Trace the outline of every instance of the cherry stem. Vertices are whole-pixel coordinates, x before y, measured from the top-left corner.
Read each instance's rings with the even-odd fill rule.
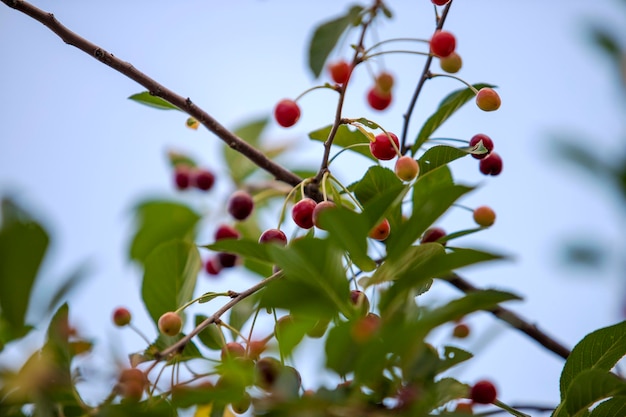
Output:
[[[429,40],[425,39],[417,38],[390,38],[392,39],[387,39],[376,43],[366,50],[364,51],[364,55],[367,55],[367,53],[375,49],[384,44],[390,43],[393,42],[420,42],[429,43]]]
[[[330,179],[336,183],[349,197],[362,212],[363,208],[359,202],[346,187],[331,174],[329,174]]]
[[[299,95],[294,99],[294,102],[296,102],[302,98],[305,95],[315,90],[320,89],[330,89],[334,91],[338,91],[336,87],[329,84],[323,84],[325,85],[320,85],[312,87],[306,90]]]
[[[429,54],[424,65],[423,70],[409,105],[407,111],[403,116],[404,120],[400,144],[401,153],[404,154],[407,150],[406,143],[410,121],[413,112],[416,105],[417,100],[426,81],[429,77],[429,70],[434,56]],[[440,30],[442,29],[453,1],[452,0],[444,7],[441,18],[437,18],[436,30]],[[438,12],[435,6],[436,15]]]
[[[387,51],[384,51],[365,56],[364,59],[367,59],[372,58],[378,56],[389,54],[393,54],[400,53],[409,54],[426,56],[430,56],[430,53],[423,52],[410,50],[391,50]]]
[[[469,88],[475,93],[473,94],[478,94],[478,90],[472,85],[466,81],[459,77],[450,74],[438,73],[429,73],[428,77],[431,78],[442,77],[446,77],[454,79],[459,81],[466,85]]]
[[[355,144],[347,146],[343,148],[339,151],[331,158],[330,159],[328,165],[329,163],[329,167],[335,159],[341,154],[347,150],[358,147],[362,147],[369,146],[369,144],[367,143],[357,143],[359,144]]]

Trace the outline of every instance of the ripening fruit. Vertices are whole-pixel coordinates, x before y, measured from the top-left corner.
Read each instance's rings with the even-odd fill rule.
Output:
[[[277,243],[283,245],[287,245],[287,238],[284,232],[278,229],[266,229],[261,235],[259,239],[259,243],[268,243],[272,242]]]
[[[241,237],[240,233],[236,229],[231,226],[224,224],[220,224],[216,230],[214,236],[215,242],[224,239],[237,239]]]
[[[448,3],[451,0],[432,0],[432,3],[439,6],[442,6]]]
[[[395,172],[398,177],[404,181],[410,181],[417,177],[419,173],[419,165],[416,160],[409,156],[405,155],[400,157],[396,162],[395,167]]]
[[[252,197],[246,192],[242,190],[238,190],[233,193],[228,200],[227,209],[231,216],[238,220],[244,220],[251,214],[254,207],[254,203]]]
[[[438,227],[433,227],[428,229],[427,229],[424,233],[421,239],[421,243],[424,243],[435,242],[442,238],[442,237],[446,236],[446,232],[442,228]],[[442,242],[443,245],[446,242]]]
[[[191,170],[188,166],[184,165],[179,165],[175,167],[174,174],[174,181],[176,186],[178,190],[184,190],[190,187],[192,183],[191,175]]]
[[[375,86],[368,91],[367,96],[367,102],[373,109],[381,111],[386,109],[390,104],[392,100],[392,96],[391,92],[385,92]]]
[[[390,160],[394,158],[398,153],[397,149],[399,149],[399,141],[396,135],[388,131],[389,137],[386,133],[382,133],[376,136],[374,141],[370,142],[369,145],[370,151],[374,157],[380,160]],[[396,146],[394,147],[390,141],[389,136],[391,137]]]
[[[349,63],[343,59],[339,61],[335,62],[328,65],[328,70],[330,74],[333,81],[338,84],[343,84],[347,82],[349,78],[351,71],[351,67]]]
[[[119,307],[114,310],[112,317],[113,321],[116,326],[122,327],[128,325],[131,321],[131,314],[129,310],[123,307]]]
[[[470,330],[469,326],[465,323],[457,323],[454,328],[453,331],[453,337],[461,339],[467,338],[470,334]]]
[[[389,236],[390,232],[390,225],[388,219],[384,219],[371,230],[368,235],[371,238],[379,241],[383,241]]]
[[[493,383],[489,381],[485,380],[481,380],[474,384],[471,389],[470,394],[471,399],[474,403],[483,404],[488,404],[492,403],[496,400],[497,396],[497,391]]]
[[[253,340],[248,342],[247,348],[248,352],[247,353],[248,357],[256,361],[260,356],[267,348],[267,344],[265,340]]]
[[[471,138],[469,142],[469,146],[472,147],[476,146],[481,140],[483,145],[487,149],[488,153],[478,154],[471,154],[476,159],[482,159],[489,155],[489,153],[493,150],[494,146],[492,139],[488,136],[484,134],[476,134]]]
[[[473,410],[472,403],[470,402],[458,402],[455,407],[454,412],[460,414],[464,414],[473,415]]]
[[[390,93],[393,87],[394,83],[394,76],[387,72],[382,72],[376,77],[375,84],[375,88],[379,89],[380,92],[386,93]]]
[[[228,359],[231,359],[239,357],[244,357],[246,353],[245,349],[241,343],[235,342],[229,342],[224,345],[221,350],[221,360],[224,361]]]
[[[491,152],[488,156],[480,160],[479,165],[480,172],[486,175],[496,176],[500,174],[503,167],[503,163],[501,157],[496,152]]]
[[[182,319],[177,313],[173,312],[166,312],[159,318],[158,323],[158,327],[160,332],[165,335],[170,336],[175,336],[179,334],[182,328]]]
[[[288,99],[284,99],[278,102],[274,110],[274,115],[276,120],[278,124],[284,127],[291,127],[299,120],[301,112],[299,106],[295,101]]]
[[[376,334],[379,329],[381,325],[381,317],[373,313],[367,313],[367,315],[356,320],[353,325],[351,329],[351,334],[355,341],[359,343],[365,342],[369,340]]]
[[[456,47],[456,40],[453,34],[447,31],[436,31],[432,37],[430,43],[430,48],[432,53],[436,56],[440,58],[444,58],[448,56],[454,52]]]
[[[283,366],[278,359],[271,357],[265,357],[258,360],[255,365],[256,375],[255,384],[261,388],[266,390],[270,390],[278,379]]]
[[[316,205],[313,211],[312,216],[313,224],[318,228],[322,230],[326,230],[320,224],[319,217],[321,212],[325,210],[331,209],[336,207],[335,203],[331,201],[322,201]]]
[[[359,290],[352,290],[350,293],[350,300],[353,305],[359,310],[361,316],[365,316],[369,312],[370,304],[366,294]]]
[[[462,65],[462,60],[459,54],[453,51],[451,54],[445,57],[440,58],[440,66],[442,70],[448,73],[457,73],[461,69]]]
[[[485,227],[489,227],[495,223],[496,215],[493,209],[487,206],[480,206],[474,210],[473,214],[473,218],[476,223],[481,226]]]
[[[317,204],[313,199],[309,198],[305,198],[295,203],[292,209],[292,218],[297,225],[302,228],[306,229],[310,229],[313,225],[313,212]]]
[[[140,369],[134,368],[128,368],[121,371],[118,380],[117,388],[121,396],[126,400],[136,402],[141,400],[146,385],[148,381],[144,373]]]
[[[498,109],[501,104],[501,100],[497,92],[491,88],[485,87],[479,90],[476,96],[476,103],[479,108],[484,111],[494,111]]]
[[[206,261],[205,266],[205,271],[210,275],[218,275],[222,268],[222,264],[221,266],[218,256],[213,256]]]

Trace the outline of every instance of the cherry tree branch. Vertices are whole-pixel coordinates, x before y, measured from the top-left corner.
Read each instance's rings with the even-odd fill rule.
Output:
[[[402,154],[406,154],[406,142],[410,120],[418,98],[425,83],[430,77],[430,67],[434,56],[431,53],[427,58],[425,63],[419,80],[413,95],[406,113],[403,116],[404,120],[400,145],[400,150]],[[437,21],[436,31],[442,29],[448,14],[450,8],[452,4],[452,0],[444,7],[441,17]]]
[[[294,186],[300,184],[302,180],[299,176],[268,158],[262,152],[231,132],[205,111],[193,103],[190,98],[185,98],[169,89],[136,68],[131,63],[124,61],[72,31],[58,21],[53,14],[40,9],[25,1],[19,0],[0,0],[6,5],[23,13],[40,22],[61,38],[66,43],[79,49],[146,88],[152,95],[162,98],[196,119],[211,132],[223,141],[231,148],[245,156],[262,169],[273,175],[275,179]],[[316,187],[309,187],[305,190],[311,197],[319,201],[322,197]]]
[[[489,311],[494,316],[510,325],[533,339],[547,349],[558,355],[565,359],[570,355],[571,351],[552,337],[539,329],[536,325],[531,323],[524,319],[514,312],[503,307],[499,306]],[[457,274],[454,273],[444,279],[458,289],[466,293],[480,290],[478,288]]]
[[[219,323],[220,317],[242,300],[250,296],[263,288],[271,282],[280,278],[284,275],[281,270],[268,277],[251,287],[241,292],[231,294],[232,299],[229,302],[225,304],[212,315],[200,323],[189,333],[175,343],[155,355],[157,362],[168,357],[173,354],[181,353],[189,341],[203,330],[213,323]]]

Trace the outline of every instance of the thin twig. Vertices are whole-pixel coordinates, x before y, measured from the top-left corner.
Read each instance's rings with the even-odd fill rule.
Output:
[[[431,53],[427,58],[425,63],[419,80],[406,113],[402,116],[404,120],[400,145],[400,150],[403,155],[407,152],[406,143],[410,120],[418,98],[425,83],[429,79],[430,67],[434,56]],[[448,12],[452,4],[451,0],[444,8],[442,14],[437,23],[436,30],[440,30],[442,29],[448,14]]]
[[[535,325],[530,323],[512,311],[499,306],[489,311],[500,320],[504,321],[533,339],[547,349],[565,359],[570,355],[571,351],[552,337],[542,331]],[[454,273],[444,279],[458,289],[466,293],[480,290],[479,289],[458,275]]]
[[[40,22],[61,38],[64,42],[77,48],[143,86],[153,95],[162,98],[196,119],[211,132],[223,141],[231,148],[245,156],[262,169],[273,175],[275,179],[295,186],[303,181],[299,176],[268,158],[265,154],[234,134],[222,125],[205,111],[193,103],[190,98],[185,98],[162,85],[144,73],[135,68],[131,63],[122,60],[107,51],[70,30],[58,21],[53,14],[40,9],[25,1],[19,0],[0,0],[8,6],[17,10]],[[307,187],[307,193],[319,202],[323,199],[315,186]]]
[[[200,323],[189,333],[172,345],[155,355],[155,357],[158,361],[168,357],[172,354],[182,352],[187,343],[195,336],[210,325],[219,321],[221,316],[244,299],[250,296],[266,286],[269,283],[282,277],[283,276],[282,271],[279,271],[268,277],[251,287],[243,291],[238,293],[227,303],[219,309],[212,315]]]

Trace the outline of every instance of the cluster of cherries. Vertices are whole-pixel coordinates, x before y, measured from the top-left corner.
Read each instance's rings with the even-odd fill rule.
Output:
[[[174,182],[177,189],[184,190],[193,187],[203,191],[209,191],[213,186],[215,182],[215,175],[210,170],[180,163],[176,165],[174,169]]]

